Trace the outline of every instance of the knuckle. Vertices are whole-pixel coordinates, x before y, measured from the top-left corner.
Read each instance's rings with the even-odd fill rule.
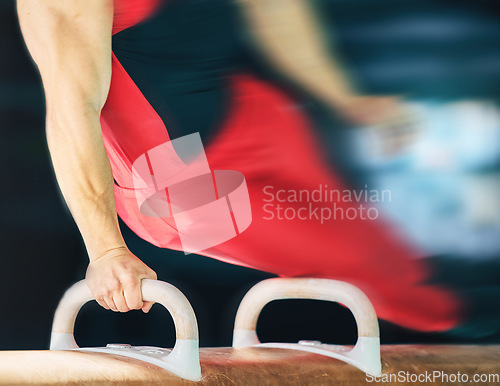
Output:
[[[97,303],[101,306],[105,308],[107,307],[107,304],[101,299],[96,299]]]
[[[142,308],[143,302],[142,298],[142,294],[139,288],[140,287],[138,287],[133,290],[129,292],[127,292],[125,297],[126,303],[130,308],[131,309],[138,309]]]
[[[101,288],[99,292],[100,292],[101,296],[109,296],[118,290],[119,290],[120,286],[120,282],[117,280],[111,280],[107,282],[106,285]]]
[[[124,284],[128,286],[137,285],[138,283],[138,278],[134,275],[132,273],[128,273],[128,274],[124,276],[123,281]]]
[[[137,299],[135,300],[134,300],[129,303],[129,307],[132,309],[138,309],[142,308],[142,301],[140,301]]]
[[[120,289],[121,285],[119,280],[115,279],[116,280],[111,280],[108,285],[108,291],[113,292],[114,292]]]
[[[130,311],[130,308],[128,306],[124,305],[123,305],[119,307],[118,310],[123,313]]]

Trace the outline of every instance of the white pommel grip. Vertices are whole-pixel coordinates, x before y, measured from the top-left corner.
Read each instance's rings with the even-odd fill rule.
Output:
[[[233,338],[233,347],[245,347],[258,345],[272,347],[288,348],[319,353],[340,359],[349,363],[372,375],[381,375],[381,369],[379,329],[377,317],[373,306],[366,295],[358,288],[351,284],[335,280],[311,278],[275,278],[262,281],[250,289],[241,302],[236,315]],[[356,321],[359,336],[355,346],[348,351],[342,352],[328,351],[317,347],[292,344],[267,343],[261,344],[256,333],[257,320],[264,306],[271,301],[284,299],[311,299],[337,302],[350,309]]]
[[[151,301],[162,305],[171,313],[176,329],[176,342],[171,352],[165,360],[175,369],[175,373],[184,378],[192,380],[201,380],[201,369],[199,359],[199,346],[198,327],[195,314],[189,302],[180,290],[168,283],[156,280],[142,279],[142,292],[144,301]],[[67,350],[79,348],[73,337],[75,320],[79,311],[83,305],[94,298],[85,281],[81,280],[68,289],[61,300],[56,310],[53,323],[50,346],[50,350]]]

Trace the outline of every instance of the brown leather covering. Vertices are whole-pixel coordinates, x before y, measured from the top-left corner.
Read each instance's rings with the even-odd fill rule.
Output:
[[[137,360],[110,354],[63,351],[0,351],[0,385],[73,385],[77,384],[98,385],[184,385],[188,384],[213,385],[366,385],[366,375],[361,371],[338,360],[304,352],[269,348],[202,348],[200,354],[203,378],[201,382],[196,383],[183,380],[160,368]],[[467,374],[471,385],[474,374],[497,374],[500,378],[500,346],[439,346],[407,345],[393,346],[387,345],[382,347],[383,373],[385,377],[394,376],[407,371],[412,374],[430,373],[437,371],[447,374]],[[485,383],[476,383],[482,385],[500,385],[498,378]],[[394,383],[371,383],[376,384],[405,384],[400,382]],[[451,384],[445,382],[427,384]]]

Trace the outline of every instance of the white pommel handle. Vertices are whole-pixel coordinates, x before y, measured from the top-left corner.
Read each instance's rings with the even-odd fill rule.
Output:
[[[188,379],[198,380],[202,377],[199,359],[199,346],[198,327],[195,314],[188,300],[180,290],[170,284],[162,281],[142,279],[142,293],[144,301],[151,301],[162,305],[171,313],[176,329],[176,343],[167,358],[171,363],[175,363],[178,368],[178,372]],[[74,326],[78,312],[85,303],[94,299],[85,281],[81,280],[68,289],[61,300],[56,310],[53,323],[50,346],[50,350],[67,350],[79,348],[74,339]]]
[[[257,320],[264,306],[273,300],[294,299],[311,299],[337,302],[350,309],[356,321],[358,332],[358,339],[354,348],[341,356],[349,357],[347,361],[352,363],[366,372],[373,374],[381,374],[379,327],[377,317],[373,306],[366,295],[358,288],[351,284],[335,280],[311,278],[274,278],[262,281],[250,289],[241,302],[236,315],[233,339],[233,347],[247,347],[261,344],[256,333]],[[298,345],[295,349],[302,349]]]

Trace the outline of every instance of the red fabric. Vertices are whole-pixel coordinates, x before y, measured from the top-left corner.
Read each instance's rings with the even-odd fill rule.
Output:
[[[423,284],[429,274],[423,261],[416,259],[412,250],[401,243],[385,225],[377,221],[347,220],[330,220],[323,224],[316,220],[266,220],[267,214],[263,211],[264,188],[269,185],[279,189],[306,189],[311,191],[325,184],[331,189],[343,189],[344,185],[339,176],[330,170],[322,159],[306,116],[299,109],[290,109],[294,102],[280,90],[249,75],[243,74],[231,77],[232,103],[229,114],[215,139],[205,148],[211,169],[220,170],[228,169],[242,172],[247,181],[252,207],[252,223],[248,229],[235,238],[202,253],[207,256],[223,261],[257,269],[283,276],[306,276],[344,280],[355,284],[367,293],[380,317],[406,327],[427,331],[443,331],[455,327],[462,319],[460,302],[443,288]],[[120,186],[115,189],[118,213],[125,223],[141,237],[158,246],[181,250],[181,245],[172,220],[143,216],[139,211],[135,199],[130,171],[132,164],[139,155],[169,140],[167,128],[115,57],[113,57],[111,89],[101,119],[104,139],[115,179]],[[120,13],[116,25],[122,27],[134,18]],[[298,207],[301,203],[286,203],[287,207]],[[346,209],[349,205],[340,202],[336,205]],[[136,3],[128,0],[121,5]],[[320,207],[323,203],[311,203]]]
[[[112,33],[114,34],[141,22],[147,19],[155,11],[162,1],[163,0],[114,0],[114,20]]]

